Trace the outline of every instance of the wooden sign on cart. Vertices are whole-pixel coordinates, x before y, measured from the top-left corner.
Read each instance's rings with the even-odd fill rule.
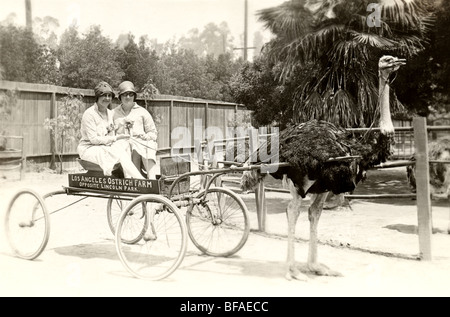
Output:
[[[105,176],[93,175],[89,173],[79,173],[77,174],[68,174],[68,183],[70,187],[82,188],[98,190],[102,190],[118,192],[136,193],[145,194],[159,194],[160,192],[159,180],[147,179],[116,178],[111,176]]]

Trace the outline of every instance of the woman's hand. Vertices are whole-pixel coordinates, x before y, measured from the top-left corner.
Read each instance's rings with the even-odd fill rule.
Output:
[[[145,134],[141,134],[136,137],[138,137],[143,140],[147,141],[151,140],[151,138]]]

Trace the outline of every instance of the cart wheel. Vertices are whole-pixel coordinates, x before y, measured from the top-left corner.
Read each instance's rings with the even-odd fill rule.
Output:
[[[11,200],[6,211],[5,224],[5,230],[8,242],[15,255],[21,258],[31,260],[37,258],[45,248],[48,242],[50,230],[50,226],[49,215],[44,200],[35,191],[28,189],[24,189],[15,194]]]
[[[187,246],[187,235],[186,225],[180,214],[179,210],[172,201],[162,196],[149,194],[140,196],[131,201],[120,216],[117,223],[115,239],[116,247],[119,257],[122,263],[129,272],[136,277],[149,280],[160,280],[172,274],[178,267],[181,263],[185,255]],[[125,241],[137,236],[137,232],[142,232],[142,219],[138,219],[136,224],[134,215],[139,214],[142,208],[145,208],[146,218],[146,229],[141,239],[133,244],[127,244]]]
[[[107,216],[108,224],[113,235],[115,235],[115,228],[120,215],[125,208],[126,204],[125,200],[121,200],[119,196],[112,195],[108,200],[107,205]]]
[[[208,189],[206,195],[204,190],[196,197],[201,199],[200,203],[196,204],[186,212],[186,217],[188,233],[192,241],[197,248],[204,253],[211,256],[221,256],[226,257],[232,255],[240,250],[247,241],[250,230],[249,216],[247,207],[240,197],[230,190],[222,187],[213,187]]]
[[[137,235],[133,236],[129,235],[125,240],[124,238],[124,243],[131,244],[135,243],[141,239],[146,230],[148,224],[147,219],[147,215],[145,205],[143,202],[141,205],[142,208],[135,207],[127,216],[133,223],[136,229],[136,230],[132,231]],[[107,206],[107,214],[108,224],[114,236],[116,232],[116,226],[119,218],[122,213],[125,209],[129,203],[129,199],[125,199],[117,195],[113,195],[108,199]],[[141,228],[140,232],[137,228]]]

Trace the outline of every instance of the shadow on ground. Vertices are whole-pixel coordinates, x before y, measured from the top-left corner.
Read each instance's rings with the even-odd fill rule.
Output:
[[[105,243],[96,243],[82,244],[60,247],[55,248],[54,251],[58,254],[66,256],[78,257],[82,259],[91,259],[100,258],[112,260],[119,260],[114,243]]]
[[[416,225],[395,224],[394,224],[390,225],[389,225],[382,227],[384,228],[398,231],[399,232],[406,234],[413,234],[417,235],[418,233],[418,226]],[[432,231],[433,234],[441,233],[442,234],[447,234],[447,232],[448,231],[437,228],[433,228]]]

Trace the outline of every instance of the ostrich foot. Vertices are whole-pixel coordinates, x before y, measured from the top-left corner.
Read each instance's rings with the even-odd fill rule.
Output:
[[[323,264],[317,263],[307,263],[305,269],[310,273],[321,276],[334,276],[338,277],[342,276],[342,274],[336,271],[330,269],[330,268]]]
[[[293,279],[303,281],[307,281],[308,279],[306,275],[301,272],[301,270],[299,270],[295,264],[293,264],[288,266],[287,271],[285,277],[289,281]]]

